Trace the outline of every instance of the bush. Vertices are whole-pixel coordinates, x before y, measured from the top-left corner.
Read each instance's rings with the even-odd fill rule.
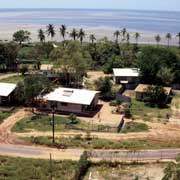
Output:
[[[75,175],[74,180],[82,180],[84,175],[85,175],[87,171],[90,166],[90,161],[88,161],[88,155],[86,151],[84,151],[84,152],[81,156],[77,166]]]
[[[28,66],[27,65],[23,65],[20,69],[20,73],[23,75],[25,75],[25,74],[28,70]]]
[[[110,101],[109,105],[112,106],[116,106],[121,105],[122,101],[118,100],[114,100]]]

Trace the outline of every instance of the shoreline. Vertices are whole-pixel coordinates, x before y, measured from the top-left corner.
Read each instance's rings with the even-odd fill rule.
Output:
[[[22,24],[14,23],[4,23],[0,22],[0,40],[3,41],[11,41],[12,39],[13,33],[21,29],[30,31],[31,33],[31,42],[35,42],[38,41],[37,34],[38,36],[38,31],[41,27],[45,32],[46,26],[47,25],[40,24],[36,24],[20,23]],[[117,29],[121,30],[123,28],[119,28],[106,26],[93,27],[87,26],[68,26],[67,32],[68,30],[68,32],[72,30],[72,28],[74,28],[78,29],[83,28],[86,34],[84,41],[89,41],[89,36],[90,34],[94,34],[97,40],[107,37],[110,40],[115,40],[114,33]],[[141,35],[141,36],[138,41],[138,43],[143,44],[156,44],[156,42],[154,39],[155,35],[160,34],[160,35],[162,39],[160,43],[158,44],[165,45],[167,44],[167,40],[165,37],[166,34],[162,33],[149,32],[145,31],[140,31],[133,29],[127,29],[127,30],[130,34],[130,42],[134,43],[135,42],[134,33],[138,31]],[[62,41],[58,28],[61,26],[59,25],[55,25],[56,31],[56,35],[54,38],[55,41]],[[172,35],[173,37],[170,44],[172,46],[178,46],[178,38],[174,37],[177,35],[173,34]],[[50,38],[46,37],[46,41],[50,41]],[[67,34],[66,39],[70,39]]]

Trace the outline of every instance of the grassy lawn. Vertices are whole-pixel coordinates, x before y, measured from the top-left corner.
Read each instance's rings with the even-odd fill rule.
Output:
[[[7,112],[4,112],[0,111],[0,125],[3,121],[3,120],[7,118],[11,113]]]
[[[133,98],[132,99],[130,110],[133,117],[137,119],[141,119],[145,121],[151,121],[153,120],[164,121],[168,118],[166,118],[167,113],[170,113],[171,111],[171,109],[169,107],[165,108],[152,107],[145,105],[144,102],[142,102],[138,101]]]
[[[148,125],[147,125],[144,123],[131,122],[127,122],[129,123],[126,123],[124,127],[121,131],[121,133],[125,133],[136,132],[147,132],[149,129]]]
[[[0,82],[13,83],[17,83],[21,81],[23,81],[26,76],[18,75],[20,76],[15,76],[7,78],[0,80]]]
[[[44,160],[36,159],[38,160],[33,159],[17,158],[13,158],[0,156],[0,180],[49,180],[51,176],[50,169],[50,164],[48,160]],[[53,175],[54,179],[68,180],[72,180],[75,172],[76,162],[70,161],[52,161]]]
[[[28,117],[27,117],[16,123],[12,130],[12,131],[17,132],[27,132],[32,130],[43,131],[51,131],[52,129],[52,118],[51,116],[39,115],[32,115]],[[68,122],[69,125],[70,121],[68,118],[60,116],[55,116],[55,130],[58,131],[62,131],[66,129],[67,131],[66,126]],[[84,128],[89,129],[90,125],[91,124],[83,121],[78,120],[77,123],[77,124],[72,125],[78,128]]]
[[[52,137],[38,136],[40,137],[31,137],[23,138],[26,140],[34,144],[42,145],[46,145],[51,147],[55,147],[74,148],[95,149],[130,149],[134,150],[143,149],[151,149],[165,148],[176,147],[180,147],[180,141],[163,141],[165,142],[159,141],[154,141],[146,139],[140,139],[124,140],[120,141],[112,140],[101,139],[95,138],[89,139],[81,137],[81,135],[78,135],[74,137],[64,138],[56,138],[55,141],[56,142],[53,146],[52,141]]]

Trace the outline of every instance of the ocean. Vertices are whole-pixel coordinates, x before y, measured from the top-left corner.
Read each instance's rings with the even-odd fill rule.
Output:
[[[10,27],[12,28],[14,24],[15,30],[19,27],[32,26],[36,27],[44,26],[51,23],[57,26],[63,24],[64,24],[70,27],[82,27],[88,29],[88,28],[101,29],[105,30],[106,29],[114,29],[112,30],[126,28],[131,32],[137,32],[149,34],[166,34],[167,32],[171,33],[175,36],[180,30],[180,12],[153,11],[129,10],[102,10],[80,9],[0,9],[0,24],[6,25],[11,25]],[[4,29],[0,27],[0,31]]]

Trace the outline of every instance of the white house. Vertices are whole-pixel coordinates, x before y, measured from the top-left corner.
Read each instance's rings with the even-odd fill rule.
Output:
[[[8,83],[0,83],[0,104],[3,105],[10,103],[12,99],[13,93],[16,88],[16,84]]]
[[[133,88],[137,85],[139,78],[139,69],[135,68],[114,68],[113,71],[113,78],[115,83],[117,84],[121,84],[125,86],[127,88],[132,88],[133,86]]]
[[[52,110],[52,106],[55,106],[56,110],[56,111],[74,113],[85,114],[91,111],[95,110],[98,103],[99,96],[99,92],[98,91],[94,91],[83,89],[62,88],[61,88],[57,88],[52,92],[48,94],[43,97],[44,102],[46,102],[43,106],[43,108],[50,110]]]

